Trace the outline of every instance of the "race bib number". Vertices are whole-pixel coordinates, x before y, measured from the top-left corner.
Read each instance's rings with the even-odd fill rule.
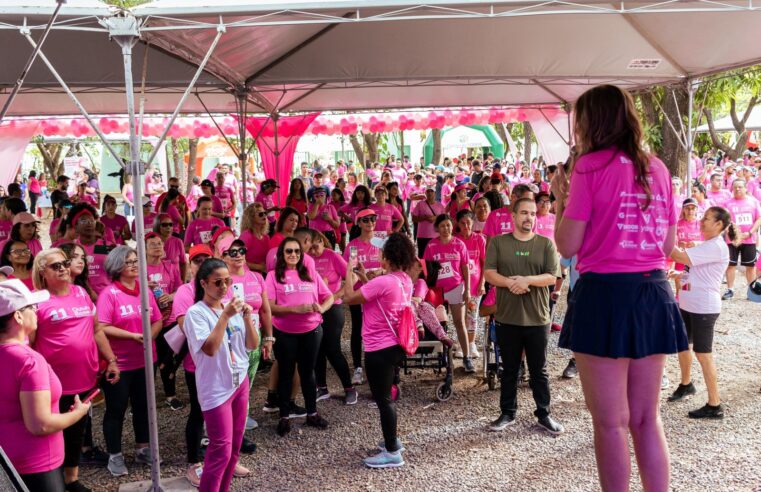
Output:
[[[441,262],[441,269],[438,276],[439,279],[445,279],[454,277],[454,272],[453,267],[451,262]]]
[[[211,231],[199,231],[199,235],[203,243],[209,243],[211,239]]]
[[[388,235],[389,234],[385,231],[374,231],[373,236],[374,237],[383,240],[385,240]]]
[[[751,225],[753,224],[752,215],[753,214],[747,213],[741,213],[736,215],[736,225],[741,226]]]

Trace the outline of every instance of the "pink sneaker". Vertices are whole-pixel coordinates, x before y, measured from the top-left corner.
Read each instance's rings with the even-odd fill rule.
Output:
[[[237,463],[234,470],[233,476],[239,478],[247,477],[251,473],[250,470],[243,466],[239,463]]]
[[[551,331],[555,332],[559,332],[562,330],[562,326],[560,324],[556,323],[552,323],[551,327]]]
[[[186,477],[193,487],[197,488],[200,486],[201,476],[203,470],[203,466],[200,462],[189,466],[187,470]]]

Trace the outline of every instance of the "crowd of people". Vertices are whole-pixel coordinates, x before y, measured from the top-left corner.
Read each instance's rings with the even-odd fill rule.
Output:
[[[366,467],[387,468],[405,465],[392,387],[405,352],[397,332],[410,307],[420,338],[430,335],[460,359],[465,378],[474,373],[484,324],[493,320],[502,366],[498,416],[487,427],[496,433],[517,422],[518,383],[527,376],[539,428],[555,436],[566,430],[552,415],[546,356],[550,330],[560,331],[559,345],[571,352],[563,377],[579,377],[592,418],[599,477],[603,490],[627,489],[631,470],[627,435],[631,433],[645,490],[668,490],[668,449],[658,412],[666,356],[678,353],[682,379],[667,401],[677,401],[696,393],[691,374],[692,353],[698,358],[708,392],[708,403],[688,414],[695,419],[724,417],[712,353],[714,327],[724,301],[738,296],[734,289],[737,264],[742,266],[753,293],[761,212],[761,156],[746,154],[737,163],[711,154],[690,158],[692,182],[686,186],[642,146],[642,130],[630,95],[614,86],[600,86],[585,93],[575,104],[575,147],[566,163],[497,159],[491,154],[456,157],[438,165],[412,164],[405,156],[363,166],[339,161],[333,166],[303,163],[288,187],[285,204],[274,199],[281,183],[249,176],[245,190],[228,165],[217,166],[206,179],[195,178],[184,195],[179,180],[148,170],[145,197],[134,196],[129,177],[123,177],[120,215],[117,198],[101,194],[95,178],[70,191],[68,176],[58,176],[50,198],[55,214],[46,238],[42,238],[34,203],[42,185],[30,172],[27,198],[12,184],[0,204],[0,368],[0,444],[31,491],[88,491],[77,475],[80,463],[99,463],[115,476],[127,475],[123,429],[128,407],[134,434],[134,463],[151,464],[146,385],[143,336],[149,332],[166,405],[174,411],[190,406],[185,425],[188,481],[205,491],[229,490],[232,479],[250,474],[238,457],[257,448],[243,433],[257,426],[251,391],[260,363],[271,363],[263,412],[278,414],[276,433],[287,437],[296,418],[321,432],[331,428],[318,403],[331,397],[327,376],[328,362],[335,371],[346,406],[358,403],[358,387],[367,383],[379,412],[382,437],[377,453],[363,460]],[[135,240],[145,244],[151,306],[141,306]],[[105,452],[94,446],[91,399],[98,390],[105,399],[102,432]],[[562,326],[553,321],[553,307],[567,278],[569,282],[568,308]],[[147,234],[136,238],[133,211],[142,206]],[[182,369],[189,401],[179,398],[175,382]],[[341,340],[345,326],[350,330],[349,354],[342,353]],[[142,309],[149,309],[150,327],[142,326]],[[202,460],[204,432],[209,442]]]

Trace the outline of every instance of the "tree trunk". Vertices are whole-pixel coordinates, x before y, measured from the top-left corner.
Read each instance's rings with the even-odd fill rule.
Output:
[[[364,168],[365,162],[365,155],[362,142],[358,139],[357,134],[350,134],[349,137],[350,142],[356,155],[357,160]]]
[[[433,128],[431,130],[432,134],[433,146],[432,160],[432,164],[436,165],[441,164],[442,160],[442,129]]]
[[[758,94],[755,94],[749,101],[747,109],[743,114],[742,118],[738,117],[736,105],[736,100],[733,96],[730,100],[730,116],[734,127],[738,134],[737,144],[733,147],[726,144],[721,140],[714,127],[714,120],[712,110],[708,108],[704,109],[709,129],[709,134],[713,145],[723,151],[732,160],[737,159],[742,153],[746,147],[748,137],[746,129],[747,121],[753,109],[758,102]]]
[[[63,174],[63,156],[65,156],[69,149],[65,153],[64,150],[67,147],[63,144],[55,143],[36,142],[36,145],[43,158],[44,169],[46,174],[53,183],[59,175]]]
[[[523,157],[526,164],[530,164],[531,160],[532,142],[533,130],[529,121],[523,122],[524,128],[524,150],[523,148],[524,155]]]
[[[190,194],[192,187],[192,179],[196,174],[197,147],[199,139],[197,138],[189,139],[189,148],[188,153],[189,157],[188,164],[188,176],[186,188],[186,194]]]
[[[380,133],[363,133],[362,135],[366,145],[367,149],[367,159],[372,163],[379,162],[379,145]]]
[[[686,89],[682,87],[676,87],[672,89],[665,89],[663,104],[663,118],[669,120],[661,122],[662,148],[659,155],[662,160],[669,170],[672,176],[678,176],[685,180],[687,169],[687,153],[681,138],[674,130],[680,131],[685,124],[688,107],[688,95]]]
[[[503,144],[506,154],[508,153],[509,145],[509,140],[507,136],[507,132],[503,123],[494,123],[493,126],[495,130],[500,138]]]

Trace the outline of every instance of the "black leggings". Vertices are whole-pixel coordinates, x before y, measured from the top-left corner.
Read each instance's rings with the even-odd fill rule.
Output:
[[[159,335],[155,340],[158,364],[164,390],[165,398],[171,398],[176,396],[176,373],[178,366],[173,351],[164,338],[164,334],[177,325],[173,324],[162,329]]]
[[[371,352],[365,352],[365,367],[368,383],[374,400],[377,405],[380,415],[382,433],[387,451],[392,452],[397,450],[396,440],[397,436],[397,418],[395,402],[391,399],[391,388],[394,381],[396,367],[401,363],[404,357],[404,352],[400,346],[396,345],[387,348]]]
[[[185,370],[185,379],[189,394],[190,411],[188,417],[185,430],[187,453],[187,460],[188,464],[194,464],[202,462],[200,452],[204,421],[203,414],[198,399],[195,373]]]
[[[323,314],[323,336],[318,355],[315,371],[316,382],[318,387],[327,387],[326,374],[328,360],[334,369],[345,389],[352,387],[350,373],[348,363],[341,350],[341,338],[345,317],[343,304],[334,304],[330,309]]]
[[[131,404],[132,420],[136,443],[149,443],[149,438],[146,390],[146,384],[144,368],[121,372],[119,381],[113,385],[105,381],[102,386],[106,404],[106,408],[103,420],[103,431],[106,442],[107,451],[111,454],[116,454],[122,452],[122,434],[124,419],[128,404]]]
[[[278,366],[278,382],[277,387],[279,399],[280,417],[289,417],[293,375],[297,365],[301,383],[301,387],[306,409],[309,414],[316,413],[316,388],[314,376],[314,371],[323,331],[320,325],[310,332],[299,334],[292,334],[283,332],[273,327],[275,339],[274,350]]]
[[[430,242],[432,238],[417,238],[418,254],[418,258],[423,258],[428,242]]]
[[[36,205],[40,194],[36,193],[29,192],[30,203],[30,207],[29,209],[30,213],[35,214],[36,210]]]
[[[362,366],[362,339],[361,335],[362,331],[362,309],[361,305],[350,305],[351,331],[350,346],[353,366],[355,369]]]
[[[80,462],[81,450],[83,444],[86,424],[88,419],[87,415],[67,428],[63,430],[64,446],[64,453],[65,451],[63,466],[67,468],[78,467]],[[59,413],[64,414],[69,412],[69,408],[74,404],[74,394],[70,395],[62,395],[59,400]],[[91,390],[85,392],[79,393],[79,398],[83,401],[91,392]]]
[[[30,492],[65,492],[65,485],[62,467],[55,468],[57,469],[44,472],[29,474],[21,474],[20,477]]]

